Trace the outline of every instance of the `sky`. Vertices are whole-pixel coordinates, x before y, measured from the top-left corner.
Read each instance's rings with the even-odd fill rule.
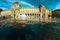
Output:
[[[38,8],[40,4],[43,4],[47,9],[52,10],[60,9],[60,0],[0,0],[0,8],[4,10],[6,9],[10,9],[11,8],[13,3],[15,2],[19,2],[22,7],[25,8],[35,8],[33,7]]]

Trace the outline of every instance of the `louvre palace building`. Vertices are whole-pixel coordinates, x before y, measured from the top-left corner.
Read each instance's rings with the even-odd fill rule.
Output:
[[[3,10],[0,15],[1,16],[3,16],[8,19],[5,19],[10,22],[25,23],[33,23],[46,22],[51,22],[51,19],[52,11],[45,8],[44,5],[40,5],[39,8],[22,8],[20,4],[17,2],[15,2],[15,4],[14,2],[9,10]]]

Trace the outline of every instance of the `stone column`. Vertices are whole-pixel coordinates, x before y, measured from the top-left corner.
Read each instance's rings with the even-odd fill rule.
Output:
[[[42,13],[43,11],[41,7],[40,18],[41,23],[43,18],[41,17],[43,16]]]

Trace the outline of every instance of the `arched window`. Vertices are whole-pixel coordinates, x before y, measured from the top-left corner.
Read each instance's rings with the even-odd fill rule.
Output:
[[[22,15],[21,13],[20,15]]]
[[[29,14],[28,15],[29,17]]]
[[[34,15],[33,13],[32,15]]]
[[[38,14],[37,13],[37,15],[38,15]]]
[[[30,15],[31,17],[31,14]]]
[[[40,17],[40,14],[39,15]]]
[[[36,14],[35,15],[36,17]]]

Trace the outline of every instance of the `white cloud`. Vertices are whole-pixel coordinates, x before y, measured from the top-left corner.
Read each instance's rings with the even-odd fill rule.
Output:
[[[0,9],[7,10],[9,9],[2,7],[0,7],[0,8]]]
[[[18,2],[20,0],[6,0],[9,2]]]
[[[60,4],[58,4],[57,6],[56,4],[56,9],[60,9]]]
[[[29,6],[30,7],[34,7],[34,6],[27,2],[18,0],[7,0],[8,2],[12,2],[12,3],[16,2],[20,2],[20,4]]]
[[[34,7],[34,6],[24,1],[22,1],[19,3],[26,5],[30,7]]]

